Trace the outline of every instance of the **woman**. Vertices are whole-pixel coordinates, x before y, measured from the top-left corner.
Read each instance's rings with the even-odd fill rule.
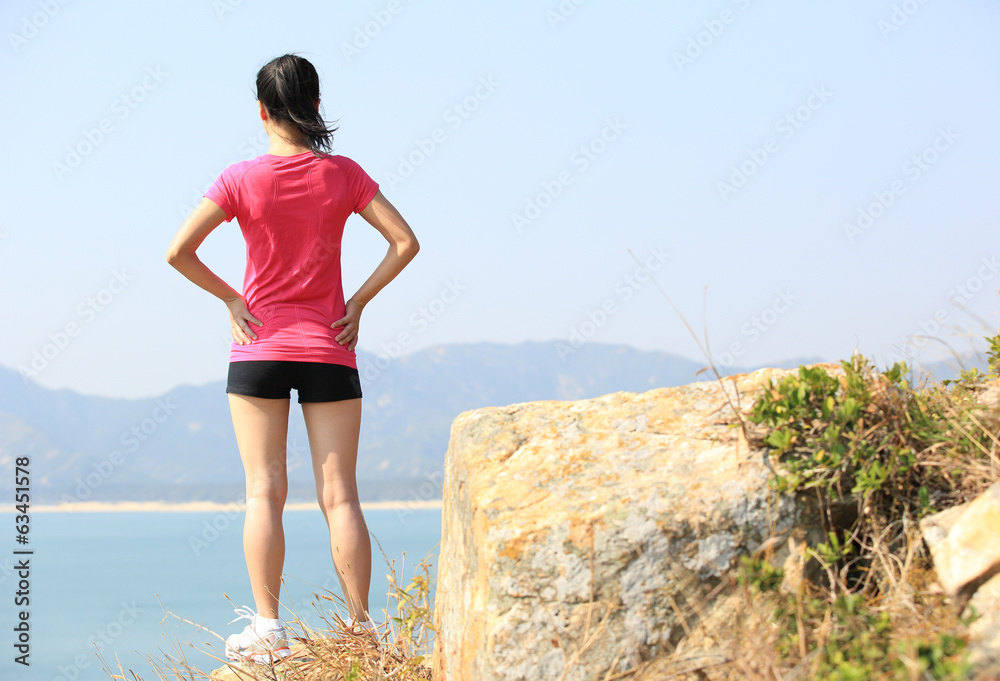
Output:
[[[332,134],[319,112],[319,81],[315,68],[304,58],[289,54],[270,61],[257,74],[256,86],[260,117],[270,140],[269,153],[226,168],[182,226],[168,249],[167,261],[186,277],[227,304],[233,333],[227,388],[235,434],[246,477],[245,555],[257,613],[239,607],[236,612],[251,621],[242,633],[230,636],[226,644],[227,657],[269,663],[290,653],[278,609],[284,554],[282,513],[287,491],[285,458],[290,389],[296,388],[307,430],[319,502],[329,527],[332,557],[353,622],[370,627],[368,596],[371,574],[371,544],[359,501],[355,477],[362,395],[354,351],[362,312],[371,299],[403,269],[420,248],[411,228],[360,166],[346,157],[329,155]],[[359,214],[389,241],[388,253],[351,298],[344,300],[340,270],[340,247],[345,221],[352,212]],[[195,251],[212,230],[236,217],[248,247],[243,296],[201,262]]]

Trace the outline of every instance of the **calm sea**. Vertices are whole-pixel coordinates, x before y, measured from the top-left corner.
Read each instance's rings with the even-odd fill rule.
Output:
[[[11,547],[0,556],[0,681],[45,681],[108,680],[95,653],[95,641],[103,650],[104,658],[113,664],[116,654],[125,670],[132,669],[145,680],[157,678],[145,656],[161,657],[160,649],[177,655],[172,636],[196,643],[196,649],[184,648],[186,657],[204,671],[220,666],[200,651],[211,637],[176,619],[164,617],[165,609],[225,636],[241,630],[246,623],[227,624],[236,616],[224,593],[237,605],[253,605],[242,550],[243,514],[233,511],[187,513],[36,513],[31,516],[30,597],[30,668],[15,663],[15,628],[21,607],[14,605],[20,577],[11,569],[16,560]],[[374,538],[394,563],[398,581],[406,587],[419,561],[429,556],[434,577],[441,526],[440,509],[365,510],[368,527],[374,537],[370,609],[395,613],[395,602],[387,598],[389,566]],[[314,592],[329,592],[342,597],[329,552],[329,542],[325,523],[318,508],[311,511],[285,511],[286,554],[285,567],[287,593],[282,594],[282,607],[293,607],[310,625],[322,624],[312,605]],[[14,515],[0,512],[0,537],[8,548],[14,538]],[[319,601],[326,610],[334,608],[346,619],[347,611],[339,602]]]

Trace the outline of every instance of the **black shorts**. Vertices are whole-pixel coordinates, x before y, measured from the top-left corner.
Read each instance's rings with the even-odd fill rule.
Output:
[[[362,398],[360,379],[357,369],[343,365],[317,362],[253,360],[230,362],[226,392],[255,397],[275,399],[290,399],[290,389],[297,389],[299,403],[310,402],[328,402]]]

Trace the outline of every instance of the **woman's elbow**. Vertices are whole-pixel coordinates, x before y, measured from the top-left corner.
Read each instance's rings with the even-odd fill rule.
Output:
[[[419,243],[415,237],[411,237],[400,244],[400,252],[407,260],[411,260],[419,251],[420,247]]]
[[[166,255],[166,262],[175,268],[178,268],[187,258],[190,254],[184,250],[171,245],[167,250]]]

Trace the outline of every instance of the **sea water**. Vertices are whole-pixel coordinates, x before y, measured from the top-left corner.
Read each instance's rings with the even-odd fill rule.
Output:
[[[234,622],[233,604],[254,606],[242,550],[243,512],[221,510],[209,512],[34,513],[31,517],[30,545],[6,550],[0,557],[0,681],[107,681],[96,652],[116,669],[119,660],[126,673],[131,669],[147,681],[157,678],[147,657],[183,656],[194,666],[205,671],[222,665],[206,654],[210,642],[213,654],[222,655],[223,643],[198,626],[224,636],[241,631],[248,621]],[[396,601],[388,597],[390,564],[394,564],[398,584],[407,587],[419,562],[427,557],[433,584],[441,527],[440,509],[366,509],[365,515],[372,540],[372,581],[369,607],[378,622],[395,613]],[[285,619],[290,608],[313,627],[323,625],[315,606],[348,617],[330,554],[328,530],[319,508],[311,511],[285,510],[285,590],[280,598]],[[16,663],[15,636],[21,610],[29,612],[30,667]],[[13,568],[22,557],[12,551],[29,548],[29,605],[15,604],[21,578]],[[0,512],[0,523],[14,539],[14,514]],[[316,599],[316,592],[336,600]]]

